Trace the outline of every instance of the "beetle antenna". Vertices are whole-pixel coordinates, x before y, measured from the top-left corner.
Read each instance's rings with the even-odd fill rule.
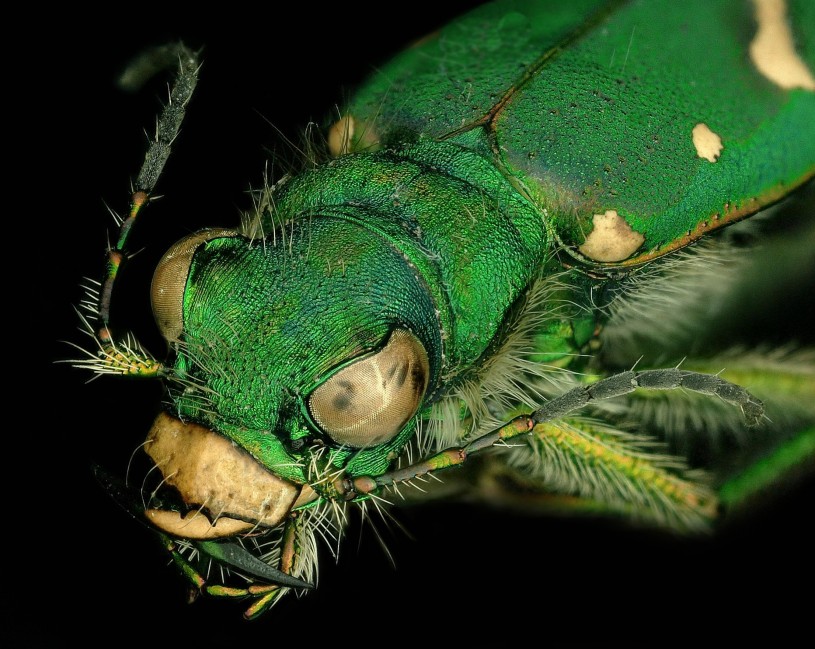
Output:
[[[178,134],[184,118],[186,106],[191,98],[198,80],[199,62],[196,54],[181,43],[177,43],[149,49],[135,59],[120,77],[120,86],[127,89],[137,89],[158,72],[173,66],[177,67],[177,75],[169,93],[169,98],[157,119],[155,135],[148,148],[131,196],[128,216],[121,224],[116,244],[108,249],[107,271],[100,294],[99,307],[99,327],[95,335],[104,347],[114,344],[109,328],[111,294],[118,270],[125,257],[126,243],[133,225],[142,208],[148,204],[171,151],[171,145]]]

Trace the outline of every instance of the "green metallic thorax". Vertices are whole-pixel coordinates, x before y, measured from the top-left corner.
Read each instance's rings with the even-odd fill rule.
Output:
[[[336,216],[362,225],[381,236],[402,253],[424,279],[438,311],[444,346],[444,374],[449,380],[479,358],[500,327],[507,310],[536,274],[546,251],[545,217],[517,192],[488,160],[459,146],[427,141],[393,151],[346,156],[291,180],[275,198],[278,224],[281,217],[295,219],[321,214]]]

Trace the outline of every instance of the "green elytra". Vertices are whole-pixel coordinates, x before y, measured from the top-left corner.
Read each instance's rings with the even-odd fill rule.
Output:
[[[685,244],[708,229],[754,212],[812,176],[815,147],[813,76],[815,52],[809,27],[815,23],[815,8],[805,0],[787,3],[791,36],[797,54],[810,74],[787,89],[760,72],[750,53],[757,35],[756,8],[751,2],[663,3],[619,3],[588,0],[561,8],[544,2],[505,2],[485,5],[399,56],[362,88],[348,109],[357,121],[358,140],[391,143],[419,137],[447,140],[485,153],[547,216],[550,226],[567,251],[587,263],[578,250],[592,229],[593,216],[614,208],[645,241],[626,261],[629,265]],[[724,148],[715,163],[699,156],[692,140],[693,128],[703,123],[720,137]]]
[[[440,449],[478,439],[494,418],[503,423],[582,382],[588,385],[612,372],[588,363],[608,311],[589,309],[595,291],[610,277],[671,252],[780,198],[815,174],[815,91],[806,80],[788,89],[761,72],[746,54],[757,31],[752,4],[700,3],[692,15],[672,3],[568,3],[499,2],[479,8],[396,58],[359,91],[340,121],[339,156],[261,193],[258,209],[241,229],[194,234],[177,286],[158,299],[157,319],[176,353],[171,367],[164,367],[172,403],[171,416],[228,437],[269,472],[293,485],[308,485],[317,495],[289,507],[305,512],[325,502],[374,492],[361,489],[367,479],[393,472],[406,446],[423,459]],[[714,513],[716,497],[656,456],[641,461],[641,447],[623,433],[579,418],[536,422],[531,446],[534,454],[566,437],[575,467],[595,465],[634,486],[624,495],[553,480],[544,470],[520,469],[555,491],[584,495],[587,509],[637,516],[638,508],[662,525],[695,528]],[[411,332],[427,358],[420,399],[384,443],[338,442],[324,426],[312,399],[319,389],[387,348],[396,330]],[[511,347],[519,360],[513,371],[531,359],[545,361],[553,377],[538,369],[510,378],[531,386],[515,403],[505,403],[512,388],[490,401],[489,387]],[[811,71],[815,57],[810,41],[795,27],[815,24],[811,2],[788,6],[796,52]],[[701,123],[722,145],[711,154],[693,136]],[[229,564],[211,540],[192,542],[208,557]],[[814,388],[807,374],[789,392],[805,396]],[[223,511],[189,500],[216,524]],[[283,573],[308,576],[304,566],[281,562]],[[668,382],[641,377],[639,386],[669,389]],[[183,571],[197,584],[194,568],[172,549]],[[176,273],[177,245],[161,265]],[[673,503],[665,506],[647,502],[652,493]],[[183,539],[184,527],[158,527]],[[419,431],[432,438],[413,447]],[[624,393],[615,387],[595,400]]]

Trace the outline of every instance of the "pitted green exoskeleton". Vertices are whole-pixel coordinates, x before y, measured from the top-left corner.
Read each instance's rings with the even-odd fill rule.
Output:
[[[110,295],[132,222],[151,197],[197,80],[197,57],[180,45],[163,53],[180,71],[136,185],[130,215],[114,248],[92,331],[100,346],[89,365],[100,372],[162,377],[168,400],[143,444],[156,481],[135,490],[99,470],[102,482],[136,517],[158,530],[175,560],[195,587],[217,596],[251,598],[250,618],[269,608],[285,591],[314,585],[317,536],[340,537],[346,506],[384,507],[384,500],[433,498],[412,487],[426,476],[443,480],[445,497],[466,491],[471,498],[614,516],[681,532],[703,532],[769,481],[813,457],[815,369],[811,350],[707,350],[695,343],[711,319],[711,305],[724,304],[744,274],[753,250],[717,231],[785,197],[815,174],[815,93],[809,2],[624,3],[499,2],[481,7],[395,59],[363,86],[327,134],[326,161],[257,191],[254,206],[238,226],[197,231],[171,247],[155,270],[151,295],[156,322],[171,352],[158,362],[129,338],[109,333]],[[679,458],[685,442],[692,437],[719,440],[739,437],[744,451],[733,463],[714,456],[704,477]],[[204,580],[210,562],[228,568],[241,582],[236,586]]]

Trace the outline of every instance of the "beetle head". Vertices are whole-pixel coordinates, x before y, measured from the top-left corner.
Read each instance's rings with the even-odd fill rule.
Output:
[[[434,310],[420,279],[398,250],[364,228],[334,218],[315,218],[290,224],[262,240],[252,240],[232,230],[204,230],[176,243],[161,260],[153,278],[153,308],[159,327],[175,353],[169,388],[174,415],[162,414],[155,422],[146,448],[168,483],[176,487],[188,507],[206,509],[211,520],[222,517],[245,521],[250,525],[274,525],[314,492],[328,491],[339,473],[358,475],[383,473],[413,434],[415,417],[440,365],[437,342],[432,338]],[[160,527],[171,532],[183,518],[175,514],[168,525],[157,511],[150,518]],[[249,479],[256,469],[268,475]]]

